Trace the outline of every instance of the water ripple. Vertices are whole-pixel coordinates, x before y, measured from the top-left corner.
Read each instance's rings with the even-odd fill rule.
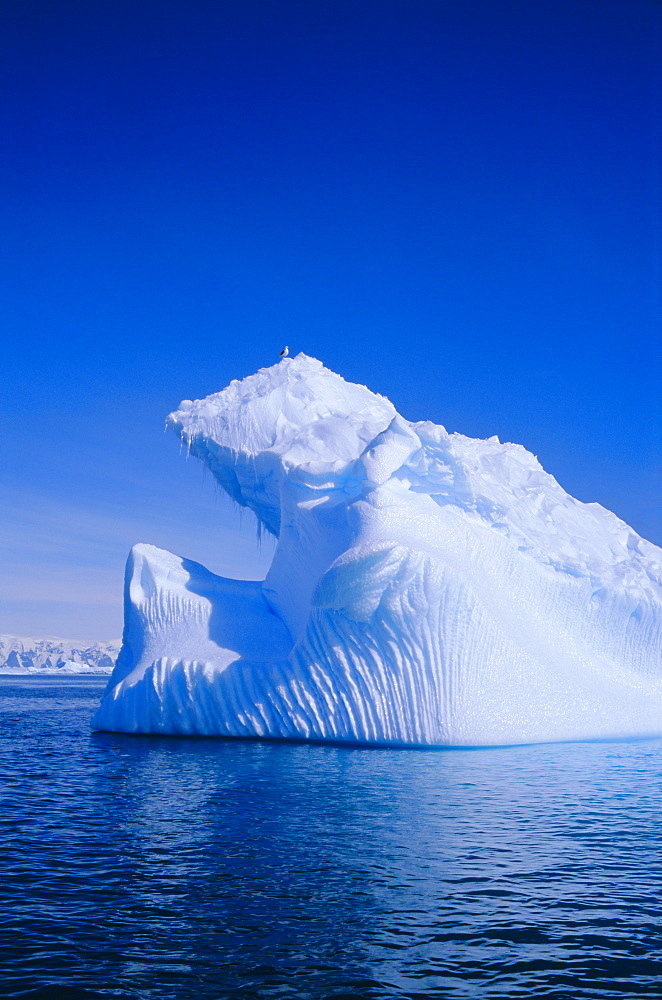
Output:
[[[445,752],[374,750],[316,745],[90,735],[87,723],[99,699],[101,682],[93,678],[14,678],[0,678],[0,835],[3,845],[0,968],[3,996],[36,1000],[108,1000],[112,998],[226,1000],[331,1000],[453,998],[588,1000],[655,995],[662,973],[660,918],[662,859],[658,810],[662,768],[661,741],[569,744]]]

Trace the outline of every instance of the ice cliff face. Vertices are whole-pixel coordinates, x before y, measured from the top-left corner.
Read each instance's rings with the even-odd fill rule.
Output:
[[[601,506],[576,502],[522,446],[467,438],[428,422],[408,423],[387,399],[347,382],[314,359],[299,354],[196,403],[186,400],[168,419],[191,453],[202,460],[231,498],[254,511],[261,526],[279,538],[272,565],[264,584],[222,579],[194,563],[147,545],[135,546],[127,565],[124,644],[94,725],[98,729],[129,732],[281,737],[417,745],[480,745],[662,733],[662,552]]]

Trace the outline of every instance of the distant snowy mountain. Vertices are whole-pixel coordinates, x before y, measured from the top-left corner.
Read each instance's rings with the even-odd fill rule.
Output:
[[[95,643],[88,645],[79,640],[69,640],[56,637],[37,638],[0,635],[0,672],[42,672],[61,671],[67,673],[111,673],[121,645],[119,640],[106,643]]]

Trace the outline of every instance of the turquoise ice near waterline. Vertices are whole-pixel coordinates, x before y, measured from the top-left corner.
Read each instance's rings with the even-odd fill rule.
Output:
[[[278,540],[271,568],[263,584],[223,579],[193,562],[148,545],[136,545],[127,563],[124,644],[93,727],[118,732],[287,738],[402,745],[490,745],[662,734],[662,552],[598,504],[584,504],[570,497],[523,446],[450,434],[440,425],[405,420],[387,399],[346,380],[300,353],[197,402],[185,401],[167,420],[192,455],[203,461],[224,490]]]

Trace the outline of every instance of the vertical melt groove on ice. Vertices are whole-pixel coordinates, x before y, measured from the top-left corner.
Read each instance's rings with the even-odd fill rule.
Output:
[[[575,501],[522,446],[467,438],[428,422],[410,423],[398,415],[389,400],[342,378],[302,353],[198,401],[184,401],[167,421],[191,454],[205,463],[223,489],[279,541],[265,582],[236,581],[218,577],[200,565],[150,545],[135,545],[126,564],[124,645],[92,726],[118,732],[308,739],[396,745],[485,745],[662,734],[662,552],[601,506]]]

